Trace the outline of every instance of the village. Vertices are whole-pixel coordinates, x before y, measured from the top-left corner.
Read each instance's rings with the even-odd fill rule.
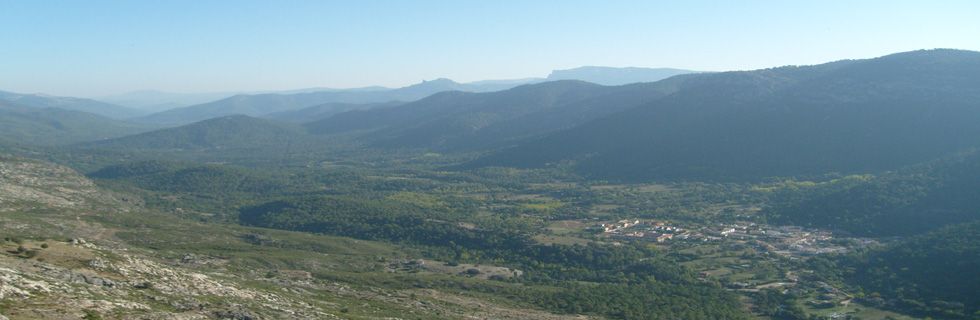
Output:
[[[680,223],[660,220],[624,219],[615,222],[595,224],[589,229],[598,237],[613,241],[640,241],[681,250],[685,248],[750,248],[770,261],[783,259],[798,260],[815,255],[844,253],[853,250],[877,244],[876,240],[836,236],[830,231],[791,226],[775,226],[750,222],[721,223],[706,225],[691,223]],[[810,282],[801,280],[800,271],[784,271],[762,279],[744,275],[752,274],[752,264],[743,259],[736,259],[729,263],[714,264],[710,267],[700,268],[699,276],[703,279],[719,279],[728,290],[750,293],[766,289],[779,289],[783,292],[808,297],[804,304],[813,309],[847,308],[853,296],[823,281]],[[717,258],[717,261],[726,261],[732,258]],[[828,318],[838,318],[831,314]]]
[[[843,253],[856,247],[863,247],[876,243],[871,239],[835,237],[831,231],[804,228],[796,226],[773,226],[751,222],[721,223],[714,225],[673,224],[667,221],[630,219],[626,219],[611,223],[600,223],[590,228],[601,237],[620,240],[646,241],[665,244],[678,243],[709,243],[734,242],[752,246],[760,252],[767,252],[789,257],[799,257],[833,253]]]

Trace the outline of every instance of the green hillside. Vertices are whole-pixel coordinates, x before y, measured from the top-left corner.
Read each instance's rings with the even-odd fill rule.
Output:
[[[24,145],[38,145],[49,146],[66,145],[81,142],[115,138],[148,130],[148,128],[104,117],[90,113],[53,108],[34,108],[6,102],[0,102],[0,141]]]
[[[894,169],[930,160],[980,144],[980,53],[954,50],[931,50],[896,54],[874,59],[843,61],[804,67],[785,67],[753,71],[688,75],[671,78],[679,82],[680,90],[668,97],[526,143],[470,163],[470,167],[493,166],[542,167],[574,160],[576,171],[591,178],[637,181],[656,179],[685,180],[740,180],[766,177],[820,174],[831,172],[874,172]]]
[[[136,150],[176,150],[258,148],[281,145],[290,141],[297,141],[303,139],[305,135],[302,128],[283,123],[238,115],[207,120],[179,127],[163,129],[89,144],[87,146],[97,148]]]
[[[328,103],[300,109],[277,112],[264,115],[263,118],[296,123],[306,123],[320,120],[345,112],[357,110],[364,110],[376,108],[394,107],[402,103],[400,102],[382,102],[378,103],[355,104],[345,103]]]
[[[945,319],[975,319],[980,313],[980,297],[976,293],[980,280],[975,274],[980,267],[980,221],[938,229],[926,234],[909,238],[884,247],[860,252],[838,258],[830,268],[819,268],[827,274],[839,278],[856,287],[861,301],[870,305],[899,310],[924,317],[928,316]]]
[[[843,230],[859,235],[874,236],[914,235],[945,225],[980,220],[980,154],[973,153],[884,174],[867,181],[806,193],[803,198],[777,203],[766,212],[771,221],[788,224]]]
[[[452,92],[439,94],[394,108],[381,108],[372,110],[350,112],[307,124],[311,132],[322,134],[370,130],[361,140],[373,146],[381,148],[428,148],[445,151],[468,151],[502,147],[545,134],[574,126],[669,94],[675,88],[669,83],[645,84],[616,87],[605,87],[579,81],[557,81],[517,87],[509,90],[489,93],[474,93]]]

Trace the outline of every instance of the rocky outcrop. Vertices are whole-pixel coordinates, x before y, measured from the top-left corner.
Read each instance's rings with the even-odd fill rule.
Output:
[[[77,250],[80,256],[98,256],[84,263],[69,262],[70,266],[53,264],[11,255],[0,255],[0,302],[33,301],[62,308],[64,312],[76,312],[83,310],[102,313],[125,314],[131,313],[148,314],[167,311],[154,311],[153,305],[168,305],[184,316],[195,314],[192,318],[259,319],[267,318],[286,319],[322,318],[327,314],[313,305],[272,292],[244,287],[233,281],[219,279],[207,274],[157,262],[147,258],[99,247],[91,243],[83,245],[72,245],[65,243],[60,250]],[[204,303],[214,297],[221,297],[222,304]],[[269,313],[270,317],[261,317],[262,313]]]
[[[0,207],[9,207],[10,204],[27,202],[32,203],[40,203],[50,207],[63,208],[75,208],[80,206],[93,196],[98,196],[97,188],[93,182],[79,175],[74,171],[65,167],[23,159],[9,157],[0,155]]]

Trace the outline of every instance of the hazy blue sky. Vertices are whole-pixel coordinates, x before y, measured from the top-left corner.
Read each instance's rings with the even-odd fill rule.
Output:
[[[0,90],[83,96],[94,96],[143,89],[186,92],[287,89],[314,87],[401,86],[442,76],[461,81],[545,76],[551,70],[585,65],[671,67],[713,71],[760,68],[791,64],[811,64],[846,58],[868,58],[895,52],[937,47],[980,50],[980,1],[670,1],[452,1],[114,1],[76,1],[0,0]]]

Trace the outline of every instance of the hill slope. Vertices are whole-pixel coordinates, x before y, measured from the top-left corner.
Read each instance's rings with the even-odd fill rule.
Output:
[[[647,84],[617,87],[606,87],[579,81],[557,81],[522,86],[509,90],[487,93],[446,92],[394,108],[380,108],[372,110],[350,112],[307,124],[311,132],[324,134],[363,130],[376,130],[365,135],[364,139],[379,147],[408,147],[460,151],[499,147],[572,126],[667,95],[675,88],[668,83]]]
[[[773,221],[781,223],[844,230],[864,236],[888,236],[917,234],[946,225],[980,220],[980,152],[969,155],[922,165],[896,172],[889,173],[858,184],[815,193],[800,200],[778,205],[766,211],[767,216]]]
[[[34,108],[0,101],[0,141],[28,145],[41,145],[48,146],[61,145],[119,137],[147,130],[139,126],[84,112],[67,110],[55,108]]]
[[[171,109],[205,103],[229,97],[237,94],[233,92],[193,93],[181,93],[167,92],[152,90],[141,90],[97,98],[98,100],[114,104],[144,111],[148,113],[164,111]]]
[[[349,111],[370,109],[377,108],[393,107],[402,104],[399,102],[384,102],[380,103],[355,104],[345,103],[328,103],[300,109],[277,112],[262,116],[264,118],[297,123],[306,123],[324,119],[337,114]]]
[[[860,288],[867,294],[862,303],[895,309],[919,315],[947,319],[975,319],[980,311],[980,297],[976,293],[980,285],[980,278],[976,277],[976,271],[980,268],[980,221],[943,228],[920,236],[907,239],[882,248],[843,257],[838,263],[844,279]]]
[[[0,91],[0,101],[4,101],[26,107],[41,108],[56,108],[67,110],[80,111],[99,115],[115,119],[124,119],[138,116],[146,114],[139,110],[124,107],[94,100],[80,98],[52,96],[36,94],[23,94]]]
[[[862,172],[888,170],[937,158],[945,154],[980,144],[980,53],[954,50],[933,50],[902,53],[869,60],[843,61],[808,67],[786,67],[754,71],[690,75],[671,78],[679,83],[680,91],[670,96],[475,161],[469,166],[544,166],[564,160],[578,160],[576,169],[584,175],[598,178],[624,180],[673,179],[687,180],[702,179],[732,180],[832,172]]]
[[[144,122],[162,124],[184,124],[232,114],[242,114],[252,116],[260,116],[280,112],[305,108],[330,103],[363,104],[396,101],[414,101],[438,92],[454,90],[476,91],[497,90],[512,87],[511,83],[470,85],[457,83],[447,79],[438,79],[396,89],[373,88],[342,90],[335,89],[310,92],[303,92],[288,94],[270,94],[238,95],[217,101],[181,108],[169,110],[144,117],[137,120]]]
[[[160,150],[179,149],[189,149],[193,150],[208,149],[259,148],[266,146],[281,144],[302,139],[305,135],[301,128],[268,120],[259,119],[240,115],[236,115],[202,121],[179,127],[164,129],[88,144],[89,147],[108,148],[126,150],[141,150],[156,149]]]

